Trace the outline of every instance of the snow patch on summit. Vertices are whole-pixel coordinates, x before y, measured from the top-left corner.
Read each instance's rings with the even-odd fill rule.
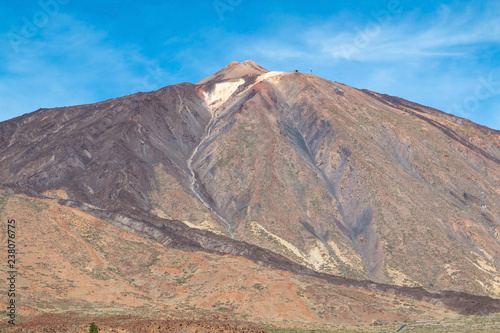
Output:
[[[233,80],[219,83],[216,84],[214,89],[210,93],[203,92],[205,100],[211,112],[215,111],[218,108],[227,101],[232,94],[238,89],[238,87],[245,83],[245,79],[240,79],[236,81]]]
[[[245,83],[245,79],[241,78],[237,80],[230,80],[222,82],[216,84],[214,89],[209,92],[203,91],[204,98],[209,109],[212,113],[216,110],[222,105],[237,91],[239,87]],[[245,91],[255,85],[256,83],[285,74],[285,72],[273,71],[274,72],[269,72],[259,75],[253,84],[246,88]]]

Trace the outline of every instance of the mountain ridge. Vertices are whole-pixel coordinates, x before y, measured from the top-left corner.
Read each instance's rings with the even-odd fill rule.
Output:
[[[320,272],[407,286],[430,286],[485,295],[500,295],[499,269],[500,227],[498,193],[500,146],[500,132],[461,124],[460,118],[439,113],[422,116],[417,104],[331,82],[309,74],[290,72],[270,72],[252,62],[232,64],[197,84],[185,83],[88,105],[44,110],[0,123],[0,182],[3,188],[42,196],[48,191],[65,190],[70,200],[139,218],[157,217],[181,221],[188,226],[217,232],[274,252],[296,263]],[[479,197],[481,192],[486,193],[487,209],[482,209]],[[424,256],[428,262],[417,265],[418,258]]]

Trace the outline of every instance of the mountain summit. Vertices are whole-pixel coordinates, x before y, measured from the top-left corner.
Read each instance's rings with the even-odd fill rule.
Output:
[[[280,267],[293,264],[320,273],[413,287],[419,286],[453,290],[500,297],[500,132],[473,123],[437,110],[401,99],[332,82],[313,75],[291,72],[271,72],[251,61],[234,62],[215,74],[195,84],[185,83],[89,105],[40,110],[0,124],[0,182],[4,190],[57,200],[61,203],[89,211],[122,227],[157,240],[170,247],[247,255],[257,262],[271,264],[271,258],[285,258]]]
[[[248,76],[256,76],[270,72],[253,61],[249,60],[241,63],[236,62],[232,62],[227,66],[218,72],[204,79],[197,83],[198,85],[202,84],[206,84],[210,82],[218,82],[227,80],[232,79],[237,79],[242,78]]]

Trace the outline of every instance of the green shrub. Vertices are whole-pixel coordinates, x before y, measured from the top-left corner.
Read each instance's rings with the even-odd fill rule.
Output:
[[[98,333],[99,331],[99,330],[96,324],[94,323],[96,322],[92,322],[90,325],[89,329],[89,333]]]

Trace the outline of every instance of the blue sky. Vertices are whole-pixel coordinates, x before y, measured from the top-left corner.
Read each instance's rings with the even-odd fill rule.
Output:
[[[180,82],[196,82],[234,61],[253,60],[270,70],[301,70],[356,87],[394,95],[464,117],[495,129],[500,129],[500,5],[497,1],[422,1],[406,0],[374,1],[285,1],[215,0],[201,1],[53,0],[25,1],[2,1],[0,28],[0,122],[40,108],[91,103],[140,91],[149,91]]]

